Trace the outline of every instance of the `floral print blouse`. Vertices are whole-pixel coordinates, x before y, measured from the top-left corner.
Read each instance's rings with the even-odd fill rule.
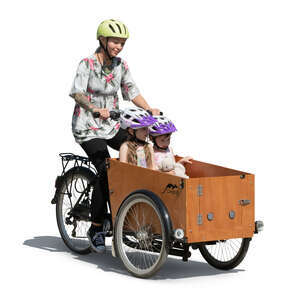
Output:
[[[123,59],[118,58],[114,58],[112,71],[103,70],[102,66],[98,61],[95,54],[94,54],[89,57],[84,59],[79,63],[72,87],[69,95],[74,98],[76,93],[80,93],[86,95],[91,103],[100,108],[107,108],[108,110],[119,109],[119,101],[117,93],[120,87],[123,99],[123,100],[130,101],[140,94],[139,90],[133,80],[127,64]],[[76,142],[81,143],[96,138],[110,139],[116,135],[120,127],[120,122],[110,119],[104,120],[97,118],[93,118],[92,113],[79,106],[78,104],[75,104],[72,121],[72,129]]]

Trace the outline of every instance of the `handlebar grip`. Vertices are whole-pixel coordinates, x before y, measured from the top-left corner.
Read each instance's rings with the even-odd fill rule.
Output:
[[[153,115],[151,111],[149,110],[146,111],[152,116]],[[161,110],[159,115],[163,115],[163,112]]]
[[[110,111],[110,118],[114,120],[118,120],[120,117],[120,112],[114,111]],[[94,118],[98,118],[100,117],[100,113],[98,112],[93,112],[92,114]]]
[[[110,118],[114,120],[118,120],[120,117],[121,112],[119,111],[110,111]],[[94,118],[98,118],[100,117],[100,113],[98,112],[93,112],[92,114]],[[149,110],[146,111],[151,115],[152,115],[152,112]],[[163,115],[163,112],[160,111],[160,115]]]
[[[94,118],[99,118],[100,117],[100,113],[98,112],[93,112],[92,114]]]
[[[114,120],[118,120],[120,117],[120,111],[110,111],[110,118]]]

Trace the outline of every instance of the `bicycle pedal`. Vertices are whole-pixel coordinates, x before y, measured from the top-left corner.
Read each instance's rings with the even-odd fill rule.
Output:
[[[110,230],[106,232],[105,235],[107,237],[111,237],[113,234],[112,230]]]

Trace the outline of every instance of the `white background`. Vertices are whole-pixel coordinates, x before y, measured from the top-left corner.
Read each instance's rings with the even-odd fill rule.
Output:
[[[299,1],[116,1],[27,1],[2,2],[0,11],[1,55],[0,71],[1,75],[1,234],[1,293],[6,295],[4,299],[23,298],[40,299],[92,297],[99,299],[109,298],[152,299],[161,295],[177,299],[184,297],[236,299],[250,299],[275,296],[296,299],[299,264],[299,115],[300,44],[299,39]],[[54,206],[49,205],[54,193],[54,179],[61,171],[58,153],[67,151],[83,154],[81,148],[74,142],[70,126],[74,102],[68,95],[79,61],[92,53],[97,48],[96,29],[101,20],[116,17],[127,24],[131,35],[121,56],[127,60],[133,76],[143,95],[152,107],[158,107],[174,121],[178,130],[171,143],[178,155],[192,155],[195,159],[256,174],[256,219],[265,220],[265,231],[252,240],[248,254],[240,266],[230,272],[220,272],[208,266],[195,250],[188,264],[170,256],[158,275],[148,280],[140,280],[129,276],[119,260],[107,255],[78,256],[69,252],[60,239],[56,225]]]

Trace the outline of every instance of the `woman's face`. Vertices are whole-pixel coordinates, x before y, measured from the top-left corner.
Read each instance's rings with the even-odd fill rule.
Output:
[[[166,134],[155,137],[156,144],[160,147],[163,148],[167,148],[169,146],[171,137],[171,132],[170,134]]]
[[[125,44],[126,40],[125,38],[109,37],[108,40],[107,49],[111,57],[116,57],[122,50]],[[106,47],[106,38],[101,42],[105,42],[104,43]]]

